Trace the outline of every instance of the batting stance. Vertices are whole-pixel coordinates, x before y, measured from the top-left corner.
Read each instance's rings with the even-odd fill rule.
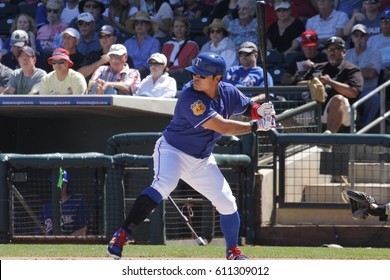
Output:
[[[235,199],[228,183],[220,171],[212,154],[214,146],[223,134],[236,135],[246,134],[260,130],[268,130],[275,126],[274,111],[272,102],[257,104],[257,97],[248,98],[232,85],[221,81],[226,69],[225,61],[221,56],[208,52],[200,54],[194,61],[193,65],[186,68],[192,75],[193,79],[185,85],[175,107],[173,118],[160,139],[156,142],[153,155],[154,165],[154,179],[151,185],[145,189],[135,202],[122,226],[113,236],[108,246],[108,253],[116,259],[120,259],[124,245],[134,230],[156,207],[162,200],[167,198],[177,185],[180,178],[186,182],[212,202],[220,214],[220,224],[226,243],[226,259],[231,260],[243,260],[248,259],[238,247],[238,241],[240,220]],[[246,122],[231,120],[231,116],[241,114],[251,117],[252,122]]]

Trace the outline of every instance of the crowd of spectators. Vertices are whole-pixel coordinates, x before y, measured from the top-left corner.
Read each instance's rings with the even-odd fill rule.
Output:
[[[48,76],[56,76],[52,73],[78,73],[78,79],[83,78],[88,89],[82,86],[83,92],[77,92],[68,88],[63,91],[49,89],[45,94],[52,92],[67,94],[113,93],[131,95],[176,96],[173,94],[150,94],[152,82],[162,78],[166,81],[173,82],[167,76],[192,79],[184,70],[200,52],[211,52],[221,55],[227,63],[226,81],[234,81],[241,86],[261,85],[261,79],[242,78],[233,71],[246,72],[249,66],[242,65],[250,62],[250,69],[261,69],[257,48],[252,47],[260,45],[255,9],[256,0],[135,0],[131,1],[123,0],[108,1],[96,0],[47,0],[43,1],[0,1],[19,6],[30,5],[34,14],[23,12],[14,15],[10,32],[2,36],[1,47],[2,84],[0,94],[41,94],[39,86],[21,91],[15,81],[21,82],[30,77],[22,74],[40,69]],[[267,51],[282,54],[283,61],[279,66],[284,73],[278,84],[274,83],[271,74],[268,80],[271,85],[298,85],[312,69],[319,69],[317,64],[329,62],[328,39],[336,36],[345,42],[345,59],[359,68],[364,79],[361,92],[357,92],[357,97],[363,96],[389,78],[390,68],[390,0],[345,1],[341,0],[266,0]],[[113,80],[125,78],[119,72],[124,70],[136,79],[127,88],[117,87],[115,91],[98,90],[92,86],[98,81],[103,80],[112,85]],[[192,32],[191,22],[205,18],[207,23],[203,28],[204,40],[198,41]],[[375,97],[370,104],[376,113],[379,100]],[[148,87],[143,94],[138,92],[140,84]],[[374,117],[366,111],[366,124]],[[13,70],[20,79],[9,79]],[[119,63],[122,67],[116,67],[114,63]],[[44,75],[41,80],[49,80]]]

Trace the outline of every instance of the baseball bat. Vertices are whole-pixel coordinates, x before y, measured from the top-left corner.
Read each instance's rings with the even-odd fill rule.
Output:
[[[264,87],[266,102],[270,101],[269,100],[268,81],[267,60],[267,52],[266,47],[267,43],[266,30],[266,24],[265,5],[266,5],[264,1],[256,1],[256,15],[258,28],[259,40],[259,48],[261,57],[262,65],[264,76]]]
[[[171,196],[168,196],[168,200],[172,203],[176,210],[180,215],[187,226],[190,229],[194,236],[196,241],[199,246],[205,246],[206,244],[202,237],[198,236],[194,229],[193,228],[190,224],[187,217],[182,213],[180,209],[174,201]]]

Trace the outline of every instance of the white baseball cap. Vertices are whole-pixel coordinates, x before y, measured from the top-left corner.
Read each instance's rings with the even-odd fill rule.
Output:
[[[76,22],[82,21],[86,22],[90,22],[95,21],[94,17],[93,16],[90,12],[86,12],[79,14],[77,18],[77,21]]]
[[[106,54],[111,55],[116,55],[123,56],[121,55],[127,54],[127,51],[126,47],[122,44],[113,44],[110,48],[108,53]]]
[[[64,30],[61,34],[62,37],[65,34],[67,34],[77,39],[78,40],[80,40],[80,35],[79,31],[75,30],[77,29],[72,28],[68,28]]]
[[[10,43],[13,46],[23,47],[29,40],[29,37],[27,33],[23,30],[16,30],[11,34]]]
[[[164,65],[165,67],[167,64],[167,59],[165,55],[160,53],[155,53],[151,55],[147,62],[151,61],[149,60],[154,60],[158,63],[160,63]]]

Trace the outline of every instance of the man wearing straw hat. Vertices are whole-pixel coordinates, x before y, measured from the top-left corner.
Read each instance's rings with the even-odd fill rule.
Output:
[[[225,60],[227,68],[238,65],[239,63],[236,51],[236,47],[234,43],[229,36],[230,34],[225,25],[223,21],[220,19],[215,18],[210,25],[206,26],[203,30],[205,35],[211,39],[201,47],[201,53],[205,52],[209,52],[217,54],[221,56]]]

